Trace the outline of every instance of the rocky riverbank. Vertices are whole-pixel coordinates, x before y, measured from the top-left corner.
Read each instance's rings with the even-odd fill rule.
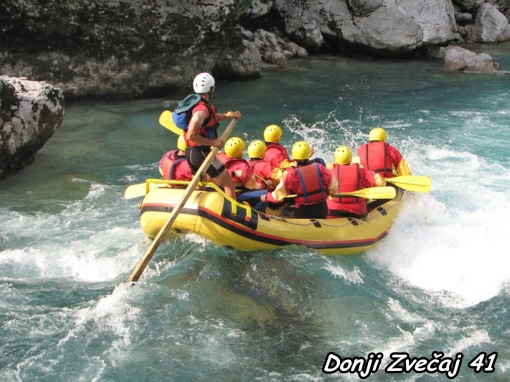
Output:
[[[509,14],[510,0],[405,0],[397,2],[389,0],[212,0],[205,2],[194,0],[175,0],[171,2],[133,0],[129,2],[117,0],[45,0],[13,0],[0,3],[0,179],[32,163],[35,154],[60,125],[64,115],[64,99],[118,98],[125,99],[163,95],[190,89],[191,79],[199,72],[212,72],[217,79],[235,80],[260,78],[264,64],[288,68],[290,59],[316,53],[343,54],[359,54],[390,57],[423,54],[443,60],[442,70],[494,71],[500,68],[489,55],[470,52],[466,47],[469,42],[493,43],[510,40]]]
[[[128,2],[116,0],[77,0],[61,1],[11,0],[0,5],[0,74],[48,82],[61,89],[67,99],[108,98],[130,98],[161,95],[188,89],[194,74],[203,71],[212,72],[218,79],[250,79],[259,77],[264,62],[285,67],[292,57],[317,53],[362,53],[378,56],[397,56],[423,53],[430,48],[474,42],[498,42],[510,39],[510,29],[508,25],[508,0],[485,2],[478,0],[424,0],[417,1],[367,0],[212,0],[207,2],[180,0],[169,2],[135,0]]]

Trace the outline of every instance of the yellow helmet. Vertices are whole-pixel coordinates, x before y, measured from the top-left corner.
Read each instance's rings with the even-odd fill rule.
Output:
[[[187,146],[183,135],[180,135],[177,141],[177,146],[179,150],[186,151]]]
[[[352,153],[349,147],[345,146],[339,146],[335,151],[335,160],[337,164],[350,164],[352,161]]]
[[[376,127],[372,129],[369,134],[369,141],[376,141],[385,142],[387,138],[387,134],[385,130],[381,127]]]
[[[279,143],[282,135],[282,131],[280,127],[277,125],[272,124],[266,127],[264,131],[264,139],[266,142],[275,143]]]
[[[238,158],[242,157],[244,149],[245,149],[245,144],[244,142],[241,138],[235,137],[228,139],[225,144],[225,153],[228,157],[233,158]]]
[[[293,160],[308,160],[310,157],[311,150],[310,146],[307,142],[303,141],[299,141],[293,144],[292,153]]]
[[[264,158],[265,153],[267,148],[264,142],[260,140],[256,140],[256,141],[251,142],[249,146],[248,147],[248,154],[249,158],[261,159]]]

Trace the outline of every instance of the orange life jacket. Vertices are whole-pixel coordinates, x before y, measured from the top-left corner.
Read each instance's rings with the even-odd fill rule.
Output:
[[[360,174],[359,165],[356,163],[351,165],[342,165],[334,164],[331,172],[333,176],[338,182],[338,187],[337,192],[351,192],[360,190],[361,188]],[[332,199],[339,203],[358,203],[361,198],[355,197],[336,197]]]
[[[233,158],[227,157],[223,163],[227,169],[231,174],[232,179],[236,184],[236,186],[244,186],[244,183],[250,179],[252,175],[252,171],[248,163],[245,159],[241,158]],[[243,177],[232,176],[232,173],[238,170],[243,170]]]
[[[326,194],[318,164],[314,163],[305,166],[296,168],[296,172],[300,181],[300,190],[298,190],[295,200],[296,205],[299,204],[312,204],[325,200]],[[306,178],[306,184],[304,183]]]
[[[392,170],[392,164],[387,150],[388,144],[384,142],[372,142],[362,145],[358,150],[358,154],[363,167],[376,173],[384,177],[394,177]]]
[[[199,105],[205,105],[208,110],[208,117],[204,121],[202,127],[198,130],[198,134],[203,137],[209,139],[213,140],[218,138],[217,129],[219,125],[216,119],[217,108],[213,105],[209,105],[206,100],[203,99],[187,112],[187,120],[188,124],[189,124],[193,115],[193,110]],[[188,147],[196,147],[203,146],[189,140],[187,136],[187,130],[185,130],[184,133],[185,142]]]
[[[268,144],[266,152],[263,160],[270,164],[272,168],[279,168],[281,164],[284,160],[290,161],[286,148],[279,144],[271,143]]]
[[[189,167],[181,174],[176,173],[178,163],[179,164],[187,159],[183,156],[177,155],[178,150],[171,150],[164,155],[160,161],[159,166],[161,169],[163,179],[168,180],[192,180],[193,176]]]

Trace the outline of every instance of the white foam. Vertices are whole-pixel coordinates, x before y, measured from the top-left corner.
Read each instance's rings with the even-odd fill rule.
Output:
[[[433,184],[431,194],[416,194],[406,202],[384,243],[369,254],[369,259],[410,284],[435,294],[443,303],[460,307],[470,306],[498,295],[504,284],[510,280],[507,269],[507,228],[510,224],[510,199],[499,184],[505,168],[492,164],[472,153],[429,147],[428,156],[434,162],[430,162]],[[452,294],[458,297],[452,302]]]
[[[345,269],[339,265],[331,264],[333,263],[329,262],[322,268],[329,272],[336,278],[340,278],[345,280],[346,282],[354,284],[362,284],[363,282],[362,274],[358,267],[354,268],[351,272]]]

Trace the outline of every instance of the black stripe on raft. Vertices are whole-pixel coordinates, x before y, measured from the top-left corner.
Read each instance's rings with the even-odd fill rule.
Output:
[[[207,219],[220,226],[242,237],[261,242],[277,246],[299,245],[314,249],[356,248],[374,245],[381,240],[387,235],[387,230],[375,238],[363,240],[345,242],[325,241],[321,242],[303,241],[284,239],[259,233],[258,231],[247,228],[232,220],[218,215],[205,209],[188,209],[184,208],[180,214],[197,215]],[[146,212],[171,212],[172,208],[167,205],[146,204],[142,206],[140,213],[141,215]],[[253,211],[254,215],[259,213]]]

